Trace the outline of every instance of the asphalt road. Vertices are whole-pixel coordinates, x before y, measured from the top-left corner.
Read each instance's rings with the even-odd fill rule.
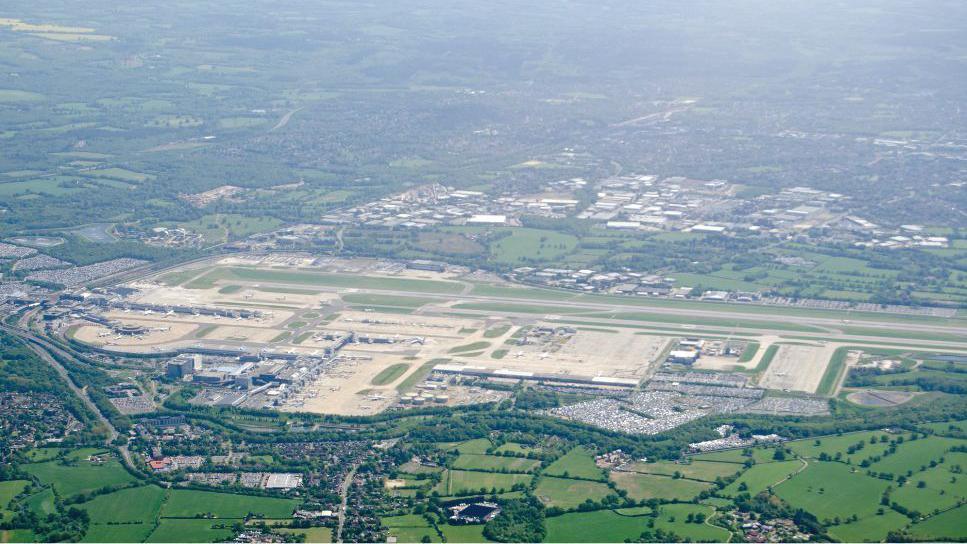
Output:
[[[120,434],[110,421],[101,411],[90,397],[86,388],[78,387],[72,380],[66,369],[50,353],[55,353],[61,357],[73,359],[72,355],[33,333],[24,329],[0,325],[0,330],[19,337],[25,341],[29,348],[33,351],[43,360],[51,365],[69,387],[97,418],[102,425],[108,430],[108,436],[104,445],[114,448],[114,442]],[[130,451],[126,445],[117,448],[120,453],[125,464],[132,470],[139,472],[133,461]]]

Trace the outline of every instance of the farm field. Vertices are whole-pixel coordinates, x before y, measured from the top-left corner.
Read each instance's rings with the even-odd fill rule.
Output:
[[[153,485],[134,488],[125,489],[98,496],[88,502],[82,503],[79,507],[87,511],[91,519],[92,524],[105,524],[113,522],[152,522],[158,515],[166,492],[162,489]]]
[[[453,450],[454,449],[461,454],[486,454],[488,449],[492,447],[492,443],[487,438],[481,438],[450,445],[441,449]]]
[[[490,542],[487,538],[483,536],[483,525],[455,525],[443,524],[438,526],[441,531],[446,538],[447,542],[454,543],[477,543]]]
[[[578,447],[573,449],[550,464],[543,472],[545,475],[602,480],[606,479],[604,471],[596,466],[593,458],[590,453],[583,448]]]
[[[843,542],[881,542],[891,530],[899,529],[905,526],[910,522],[909,518],[891,510],[885,510],[884,515],[875,515],[851,522],[833,526],[828,529],[830,535]]]
[[[500,239],[489,247],[491,255],[497,263],[516,264],[526,259],[540,258],[545,259],[556,259],[573,250],[577,242],[576,237],[554,231],[524,228],[510,230],[511,235]]]
[[[798,460],[760,464],[755,465],[742,473],[740,477],[723,489],[721,493],[726,496],[734,496],[740,493],[748,493],[753,496],[776,484],[803,467],[804,463]],[[745,487],[741,488],[744,483]]]
[[[159,543],[172,542],[216,542],[230,537],[233,533],[230,521],[222,521],[215,519],[162,519],[156,529],[151,533],[145,542],[155,542]]]
[[[397,538],[397,542],[421,542],[424,537],[428,537],[433,542],[440,542],[441,540],[437,532],[427,521],[423,516],[417,515],[404,515],[396,516],[384,517],[380,519],[381,524],[389,529],[389,534]]]
[[[524,474],[504,474],[492,472],[485,472],[454,470],[448,470],[444,473],[442,481],[433,489],[445,496],[475,494],[484,489],[489,493],[492,489],[508,491],[517,483],[525,484],[529,483],[531,476]]]
[[[453,463],[453,468],[458,469],[462,469],[492,471],[500,471],[526,473],[536,470],[540,465],[540,461],[536,460],[521,458],[497,456],[473,454],[466,454],[461,456]]]
[[[964,534],[967,516],[967,506],[962,506],[945,512],[910,527],[910,531],[915,537],[926,539],[962,539]]]
[[[55,497],[52,489],[47,488],[26,498],[24,502],[28,509],[39,516],[45,516],[55,512]]]
[[[577,480],[547,476],[541,476],[534,494],[549,507],[557,507],[565,509],[575,508],[586,500],[598,501],[614,492],[606,484],[598,482],[583,480]]]
[[[646,523],[649,518],[644,515],[631,516],[619,514],[612,510],[601,510],[593,512],[571,513],[546,519],[547,535],[544,541],[553,543],[610,542],[622,542],[626,539],[636,539],[647,527]]]
[[[59,494],[65,498],[79,493],[88,492],[107,486],[122,485],[136,481],[120,464],[117,460],[110,458],[102,464],[96,465],[86,461],[77,461],[72,465],[63,465],[58,461],[51,461],[25,465],[24,470],[45,484],[52,484]]]
[[[676,533],[680,536],[694,541],[719,542],[728,540],[728,531],[719,527],[701,523],[687,523],[687,514],[702,514],[708,517],[714,515],[714,509],[708,506],[688,503],[680,503],[678,504],[666,504],[659,507],[659,516],[656,520],[655,527]]]
[[[626,472],[612,472],[611,479],[616,484],[618,488],[627,491],[629,497],[635,500],[645,500],[654,498],[658,499],[687,501],[692,499],[704,490],[711,488],[711,484],[682,478],[677,479],[667,476]]]
[[[872,464],[870,468],[878,472],[885,472],[897,474],[901,474],[912,468],[917,468],[934,460],[938,460],[953,447],[967,444],[967,440],[962,440],[950,438],[933,436],[913,441],[908,440],[898,446],[895,454],[883,456],[881,460]]]
[[[872,478],[860,472],[851,472],[851,468],[844,464],[838,463],[813,461],[806,469],[774,488],[776,494],[795,507],[802,508],[812,513],[821,521],[847,518],[855,514],[861,519],[874,515],[879,505],[879,500],[889,483],[885,481]]]
[[[328,527],[313,527],[302,529],[290,528],[279,528],[274,530],[284,534],[291,534],[304,535],[305,542],[309,544],[326,543],[332,542],[332,529]]]
[[[11,501],[18,495],[31,483],[25,480],[0,481],[0,518],[5,519],[14,514],[6,509]]]
[[[694,461],[706,461],[728,463],[743,464],[750,458],[758,464],[773,462],[773,449],[760,447],[752,449],[751,456],[746,456],[743,450],[735,449],[699,454],[689,457]]]
[[[251,496],[192,490],[173,489],[170,494],[161,511],[162,517],[169,517],[190,518],[209,513],[219,518],[243,518],[250,512],[262,515],[267,518],[289,518],[299,501],[288,499]]]
[[[919,472],[914,471],[905,484],[897,487],[891,494],[891,500],[910,510],[927,514],[938,513],[958,505],[967,497],[967,482],[961,482],[962,474],[954,470],[962,470],[959,463],[953,463],[945,462],[935,467]]]
[[[850,433],[839,436],[834,436],[788,442],[786,446],[799,456],[810,458],[818,458],[821,453],[825,453],[830,456],[840,454],[843,458],[852,457],[857,460],[881,454],[889,446],[881,441],[882,437],[893,438],[884,432],[869,431],[871,432]],[[856,448],[862,442],[862,449],[856,449],[854,454],[848,453],[850,448]],[[871,438],[875,440],[875,444],[870,442]]]
[[[95,543],[102,542],[111,543],[142,542],[146,540],[156,528],[154,521],[145,522],[118,524],[91,524],[82,541]]]
[[[676,472],[685,478],[713,482],[716,478],[730,476],[740,471],[743,468],[732,463],[724,463],[708,461],[695,461],[683,464],[672,462],[662,461],[654,463],[638,463],[631,466],[630,471],[673,476]]]

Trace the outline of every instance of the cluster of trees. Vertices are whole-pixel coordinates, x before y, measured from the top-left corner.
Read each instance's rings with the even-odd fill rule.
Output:
[[[536,498],[532,496],[528,496],[522,499],[500,501],[501,513],[485,524],[483,531],[484,536],[491,540],[499,542],[542,542],[546,534],[544,505]]]
[[[0,523],[0,529],[30,529],[34,534],[38,542],[75,542],[80,540],[86,532],[90,521],[88,511],[74,507],[64,509],[60,509],[46,516],[42,516],[27,508],[22,508],[7,522]]]

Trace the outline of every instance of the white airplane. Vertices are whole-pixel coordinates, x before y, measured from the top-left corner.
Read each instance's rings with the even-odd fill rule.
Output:
[[[129,308],[124,308],[123,311],[125,313],[130,313],[131,311],[131,309]]]
[[[524,356],[524,353],[521,351],[519,351],[514,354],[515,359],[516,358],[519,358]]]
[[[152,310],[148,309],[147,309],[143,311],[143,315],[150,315],[154,313]]]

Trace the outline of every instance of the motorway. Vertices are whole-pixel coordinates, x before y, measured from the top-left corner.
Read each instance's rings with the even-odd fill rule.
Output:
[[[120,434],[110,421],[101,411],[90,397],[86,388],[79,387],[74,383],[66,369],[53,357],[52,352],[63,358],[74,359],[73,355],[58,347],[47,340],[38,336],[26,329],[0,324],[0,330],[20,338],[25,341],[26,345],[43,360],[52,366],[68,386],[96,417],[108,431],[108,436],[105,440],[105,446],[115,448],[114,444]],[[117,447],[125,464],[133,471],[140,472],[136,466],[127,444]]]

